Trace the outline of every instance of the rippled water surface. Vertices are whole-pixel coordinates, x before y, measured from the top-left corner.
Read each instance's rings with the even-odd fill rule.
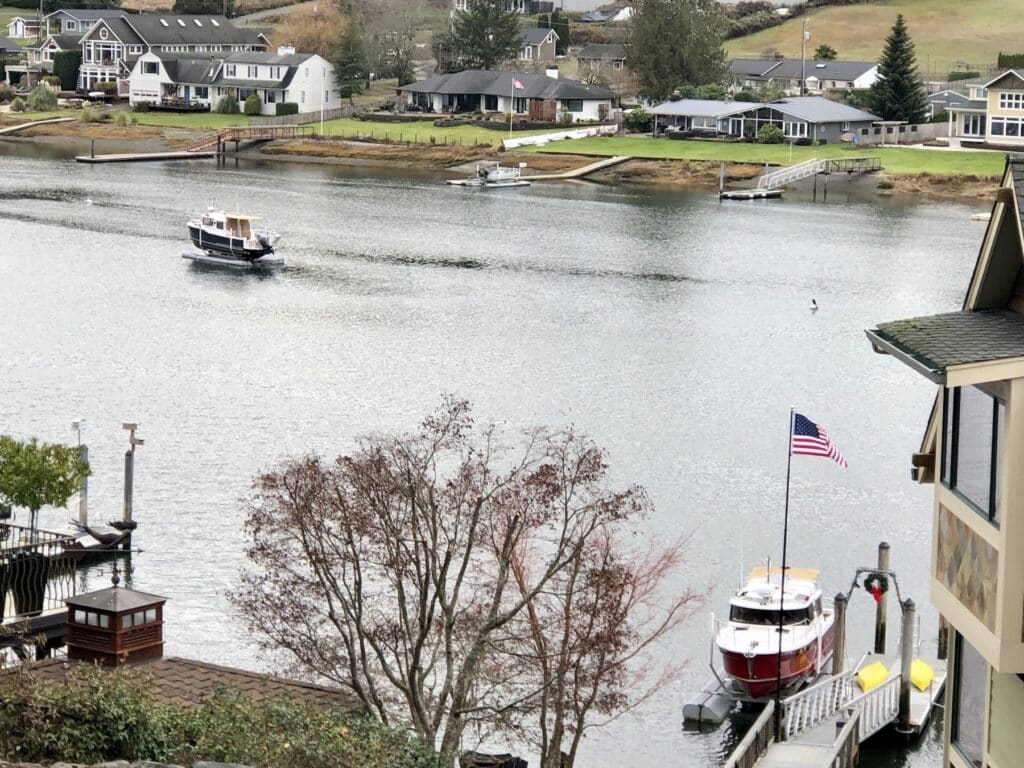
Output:
[[[796,193],[779,202],[719,204],[712,194],[561,184],[484,192],[444,187],[437,177],[295,165],[77,165],[56,151],[25,158],[23,145],[0,146],[0,432],[70,442],[70,419],[84,416],[94,470],[89,497],[96,517],[120,514],[122,420],[137,421],[145,443],[137,455],[135,587],[168,596],[167,647],[175,655],[269,670],[224,602],[242,562],[244,499],[254,473],[289,455],[344,452],[360,432],[409,428],[448,391],[470,398],[478,416],[520,425],[575,423],[608,449],[616,477],[648,486],[658,510],[645,525],[651,537],[692,531],[688,559],[673,583],[708,590],[708,602],[664,654],[691,659],[684,677],[639,711],[586,738],[580,766],[711,765],[720,761],[741,721],[711,733],[683,731],[679,707],[708,678],[709,611],[722,611],[742,569],[780,552],[789,406],[825,424],[851,464],[846,472],[821,459],[794,459],[789,562],[821,567],[827,594],[848,588],[855,566],[872,564],[878,541],[888,540],[902,589],[921,606],[924,653],[933,652],[936,615],[927,603],[930,488],[912,485],[907,474],[934,393],[932,385],[894,360],[874,354],[862,331],[876,322],[958,308],[984,231],[964,205],[892,203],[834,181],[827,204]],[[270,277],[203,271],[183,262],[185,215],[208,204],[263,213],[283,235],[288,268]],[[934,733],[910,756],[873,752],[863,766],[937,766],[940,750]],[[869,648],[873,602],[859,592],[851,603],[851,653]],[[94,571],[81,586],[103,586],[107,576]]]

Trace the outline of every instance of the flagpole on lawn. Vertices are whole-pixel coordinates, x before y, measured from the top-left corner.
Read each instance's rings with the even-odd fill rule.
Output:
[[[509,120],[509,139],[512,139],[514,107],[514,97],[516,77],[512,74],[510,87]]]
[[[784,592],[787,561],[788,527],[788,512],[790,493],[791,463],[792,455],[794,424],[794,410],[791,406],[789,418],[789,433],[787,439],[787,462],[782,557],[780,584],[778,639],[776,689],[774,702],[775,708],[774,716],[775,732],[775,741],[782,742],[781,726],[782,722],[781,699],[782,655],[782,647],[784,620]],[[770,578],[770,570],[768,576]]]

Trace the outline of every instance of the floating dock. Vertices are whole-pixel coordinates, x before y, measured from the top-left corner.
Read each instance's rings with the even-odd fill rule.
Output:
[[[105,154],[76,156],[75,161],[82,163],[94,164],[134,162],[206,159],[217,157],[217,153],[213,151],[189,151],[175,151],[161,152]]]
[[[783,189],[768,189],[752,188],[754,189],[726,190],[719,193],[719,199],[744,200],[769,199],[781,198],[783,194]]]

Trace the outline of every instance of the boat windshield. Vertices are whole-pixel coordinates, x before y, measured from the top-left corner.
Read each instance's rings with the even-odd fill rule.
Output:
[[[732,605],[730,609],[730,620],[739,623],[757,625],[775,626],[779,625],[779,611],[759,609]],[[809,613],[807,609],[784,610],[782,624],[787,625],[809,623]]]

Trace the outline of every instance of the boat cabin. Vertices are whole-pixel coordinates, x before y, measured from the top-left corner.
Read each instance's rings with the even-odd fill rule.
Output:
[[[730,601],[730,621],[742,624],[776,626],[780,625],[780,612],[781,572],[779,568],[768,569],[761,567],[752,571],[745,586]],[[823,614],[821,592],[816,583],[817,571],[810,569],[797,569],[787,568],[785,591],[782,595],[782,625],[807,624]]]
[[[209,210],[202,217],[202,226],[222,231],[229,236],[246,239],[251,239],[253,235],[252,222],[258,219],[257,217],[239,214],[227,214]]]

